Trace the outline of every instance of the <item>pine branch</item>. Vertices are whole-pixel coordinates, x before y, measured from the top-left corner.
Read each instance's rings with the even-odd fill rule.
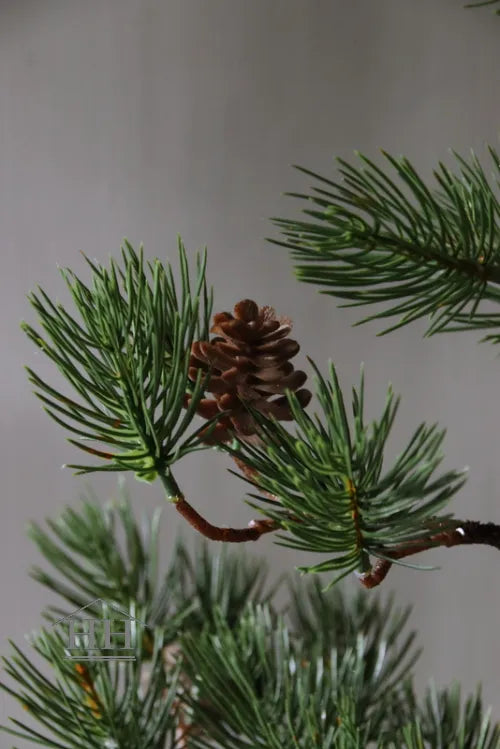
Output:
[[[322,293],[349,300],[343,307],[382,303],[386,307],[359,322],[398,316],[399,321],[382,332],[388,332],[419,318],[430,315],[431,322],[426,335],[450,330],[500,327],[500,315],[485,315],[477,312],[481,302],[500,302],[500,245],[499,158],[496,152],[489,148],[496,177],[490,181],[474,154],[468,162],[454,153],[459,168],[455,173],[441,163],[433,173],[437,186],[430,189],[408,160],[382,153],[400,182],[363,155],[358,155],[362,165],[358,168],[338,158],[340,178],[336,182],[301,168],[317,182],[309,194],[290,194],[310,204],[303,211],[311,220],[274,219],[274,223],[283,231],[283,240],[271,242],[288,248],[295,263],[295,272],[299,280],[324,287]]]
[[[218,546],[216,551],[207,542],[197,543],[194,552],[189,552],[186,546],[181,543],[176,546],[175,555],[176,582],[179,592],[178,606],[182,608],[186,604],[196,604],[189,622],[190,631],[200,630],[209,622],[214,623],[214,611],[219,610],[230,627],[235,626],[250,600],[271,605],[282,582],[279,578],[272,587],[267,587],[267,565],[262,560],[246,554],[245,549],[236,551],[225,545]]]
[[[311,572],[337,570],[341,576],[358,570],[366,587],[381,582],[393,562],[436,544],[457,545],[459,522],[438,514],[464,481],[461,474],[451,471],[432,483],[429,479],[443,458],[438,451],[445,433],[420,425],[408,447],[385,476],[381,474],[384,448],[398,406],[390,392],[380,421],[367,428],[363,422],[363,387],[353,394],[354,431],[351,435],[343,399],[333,366],[329,384],[318,373],[317,392],[325,421],[311,419],[303,410],[311,395],[306,389],[280,396],[275,402],[262,397],[255,408],[241,396],[234,436],[238,439],[233,448],[224,442],[219,446],[234,457],[250,483],[257,483],[267,496],[256,498],[266,504],[265,519],[252,520],[245,529],[216,527],[198,513],[183,494],[172,473],[171,464],[191,450],[202,449],[224,412],[214,400],[214,415],[183,442],[178,442],[192,420],[206,389],[213,388],[211,368],[198,367],[194,386],[190,363],[194,338],[207,339],[211,306],[205,284],[205,260],[198,259],[197,289],[192,296],[186,255],[179,244],[183,300],[179,302],[171,268],[148,264],[153,280],[150,286],[141,253],[138,257],[128,244],[122,253],[123,269],[111,262],[110,271],[91,263],[94,276],[91,290],[68,271],[65,275],[84,324],[84,328],[60,306],[52,303],[43,291],[31,300],[52,343],[45,341],[27,324],[24,330],[50,356],[90,408],[67,398],[30,371],[30,377],[55,420],[82,435],[84,440],[100,440],[117,448],[113,454],[78,444],[107,462],[106,466],[80,466],[80,472],[95,470],[133,470],[137,477],[151,482],[159,476],[168,499],[194,528],[213,541],[245,542],[277,530],[287,532],[276,536],[280,544],[315,552],[336,554],[325,562],[302,568]],[[289,332],[291,324],[272,318],[248,299],[234,309],[243,319],[219,314],[217,324],[240,328],[253,341],[253,324],[273,326],[271,347],[264,341],[260,358],[268,362],[279,393],[284,392],[272,364],[289,358],[299,345],[281,338]],[[100,595],[108,595],[125,568],[118,549],[108,549],[106,530],[99,535],[94,510],[89,507],[84,537],[104,563]],[[125,510],[121,520],[136,561],[145,557],[145,549],[130,535],[131,521]],[[81,568],[62,553],[60,560],[72,573],[71,583],[87,593]],[[248,422],[262,430],[261,443],[253,445],[237,429]],[[82,537],[75,518],[68,514],[65,540],[78,545]],[[296,419],[299,439],[293,438],[276,419]],[[230,366],[233,361],[222,345],[213,362],[219,367]],[[85,426],[85,431],[60,418],[56,412]],[[299,372],[294,381],[296,388],[305,381],[305,373]],[[371,568],[370,555],[382,561]],[[43,533],[39,542],[51,545]],[[230,422],[223,427],[230,434]],[[124,589],[122,596],[133,595]]]
[[[52,571],[35,566],[30,573],[34,579],[63,598],[73,608],[80,608],[99,598],[122,609],[135,608],[137,617],[152,627],[161,626],[165,631],[165,645],[177,639],[178,632],[185,628],[200,629],[210,619],[212,608],[219,606],[229,622],[237,620],[249,599],[269,601],[274,593],[265,591],[265,567],[263,563],[247,558],[244,552],[232,555],[224,544],[214,553],[210,553],[206,544],[198,545],[194,553],[190,552],[180,537],[176,540],[166,572],[159,576],[160,526],[161,510],[155,512],[150,520],[142,519],[142,528],[134,518],[130,500],[122,484],[120,498],[101,507],[95,495],[89,495],[78,509],[66,508],[56,521],[46,519],[47,530],[34,522],[29,526],[28,533]],[[47,617],[52,621],[69,613],[69,609],[51,606],[47,611]]]
[[[194,384],[189,375],[192,344],[208,340],[213,294],[208,292],[205,280],[206,255],[196,260],[197,276],[193,289],[185,249],[179,239],[179,255],[181,274],[181,295],[177,291],[171,265],[164,267],[158,259],[144,267],[142,248],[138,256],[127,241],[122,249],[122,267],[112,259],[109,270],[87,259],[93,274],[93,283],[90,289],[70,270],[62,271],[81,320],[73,318],[61,304],[55,304],[42,289],[29,298],[47,335],[47,340],[25,322],[22,327],[29,337],[53,361],[80,398],[78,402],[57,390],[28,368],[29,379],[36,387],[35,393],[45,405],[44,409],[57,423],[78,436],[78,440],[68,438],[73,445],[103,461],[104,465],[69,465],[80,474],[98,471],[133,471],[138,479],[151,483],[159,477],[165,489],[167,498],[187,521],[207,538],[220,541],[252,541],[275,528],[266,521],[252,521],[246,529],[230,529],[214,526],[199,514],[184,497],[171,471],[172,464],[190,452],[208,448],[212,434],[227,412],[218,412],[186,438],[182,440],[200,406],[211,372],[199,369]],[[90,446],[89,441],[113,448],[114,453]]]
[[[366,749],[375,745],[380,749],[420,749],[424,746],[490,749],[500,748],[500,733],[483,711],[479,694],[469,700],[462,709],[458,689],[439,692],[433,688],[422,705],[417,701],[411,682],[411,670],[418,654],[414,649],[414,633],[405,632],[410,610],[394,610],[390,597],[386,603],[360,592],[351,601],[337,588],[324,594],[316,577],[308,586],[294,582],[290,606],[291,628],[268,605],[275,591],[264,592],[265,568],[240,553],[228,556],[226,545],[214,556],[207,545],[200,545],[194,558],[182,544],[178,545],[166,577],[169,607],[163,606],[165,621],[158,621],[152,640],[139,628],[135,661],[118,670],[113,662],[75,663],[64,659],[64,645],[57,631],[43,632],[34,641],[35,650],[53,667],[55,679],[47,678],[16,645],[12,655],[4,659],[6,675],[13,684],[3,683],[0,687],[23,704],[40,727],[21,721],[3,731],[55,749],[93,748],[98,744],[109,749],[189,749],[278,748]],[[154,611],[155,589],[151,571],[156,553],[156,514],[148,527],[140,528],[127,507],[115,503],[102,511],[95,502],[86,502],[79,511],[65,511],[60,519],[50,523],[52,543],[48,543],[49,534],[38,528],[32,535],[47,561],[73,586],[74,561],[95,586],[94,595],[102,592],[103,576],[109,572],[109,586],[116,585],[114,599],[136,615],[141,610]],[[65,588],[45,577],[41,581],[64,596]],[[76,586],[69,603],[90,592]],[[106,532],[109,540],[110,552],[98,551]],[[177,618],[178,630],[174,639],[170,620]],[[118,559],[122,529],[127,540]],[[88,544],[90,531],[96,532],[96,545]],[[150,558],[137,550],[150,548]],[[82,528],[81,538],[75,533],[79,524]]]
[[[291,586],[291,604],[288,610],[293,630],[308,649],[317,648],[326,659],[333,649],[340,658],[357,647],[358,641],[362,637],[365,668],[364,681],[357,694],[357,700],[366,706],[374,703],[384,694],[388,695],[410,679],[412,669],[421,652],[415,648],[415,631],[405,631],[411,615],[411,607],[395,609],[393,595],[383,601],[379,598],[368,596],[361,590],[348,597],[340,585],[325,592],[317,576],[308,580],[308,584],[294,582]],[[401,724],[399,716],[389,730],[396,730]],[[381,653],[382,646],[385,650],[382,660]],[[383,720],[390,721],[390,714]]]
[[[62,597],[68,606],[48,608],[45,616],[53,623],[55,619],[70,614],[72,609],[85,606],[89,615],[99,619],[103,612],[87,603],[103,597],[107,605],[116,605],[122,610],[130,611],[149,626],[139,632],[135,642],[140,656],[134,670],[126,672],[136,685],[149,685],[151,680],[162,682],[161,672],[155,670],[155,651],[161,650],[160,664],[169,680],[176,680],[175,694],[164,706],[169,713],[170,738],[165,734],[154,749],[182,748],[181,735],[190,736],[195,730],[189,715],[189,706],[184,703],[185,696],[193,687],[183,671],[178,642],[182,632],[199,632],[214,620],[215,611],[222,615],[229,627],[235,626],[249,600],[270,602],[277,587],[266,589],[266,571],[262,562],[247,558],[246,553],[231,554],[226,546],[218,547],[217,553],[211,553],[206,544],[199,544],[193,555],[181,541],[177,541],[165,575],[158,581],[159,512],[155,512],[149,522],[138,524],[133,515],[129,499],[124,495],[119,502],[115,501],[101,508],[95,497],[88,498],[77,510],[67,508],[56,521],[47,520],[48,531],[33,523],[28,532],[55,573],[49,573],[37,567],[32,572],[35,579]],[[89,738],[102,735],[104,729],[97,734],[92,721],[98,719],[100,728],[109,724],[102,722],[102,700],[109,690],[108,681],[117,678],[112,664],[104,664],[104,673],[89,671],[86,664],[75,663],[73,669],[64,671],[78,686],[75,700],[90,710]],[[7,673],[29,691],[19,692],[4,684],[3,688],[22,701],[40,681],[39,674],[34,670],[32,686],[23,680],[15,658],[27,659],[16,649],[17,656],[7,660]],[[57,685],[44,697],[40,696],[40,710],[31,710],[33,717],[40,720],[51,711],[56,715],[59,702],[67,703],[63,686]],[[60,643],[52,632],[42,635],[41,643],[48,637],[53,646],[47,658],[57,668],[66,668],[68,661],[61,662]],[[154,746],[133,733],[125,742],[126,728],[124,724],[122,737],[115,748],[148,749]],[[116,717],[116,722],[126,724],[129,715],[140,724],[139,706],[119,704],[116,709],[125,711],[125,717]],[[46,725],[56,737],[60,728],[51,723]],[[149,709],[155,708],[150,698],[143,694]],[[116,732],[104,733],[111,741],[115,741]],[[72,728],[63,736],[70,742]],[[29,732],[35,729],[22,725],[22,730]],[[47,737],[48,746],[58,746]],[[75,741],[71,746],[86,746]]]
[[[160,478],[163,484],[168,501],[172,502],[181,516],[197,531],[206,538],[215,541],[222,542],[241,543],[258,540],[264,533],[275,531],[276,525],[273,521],[266,520],[262,521],[251,520],[246,528],[233,528],[216,526],[211,523],[199,513],[195,509],[186,499],[170,471],[168,474],[160,474]]]
[[[336,571],[341,578],[354,570],[369,576],[371,569],[370,556],[399,563],[401,549],[428,548],[441,542],[436,535],[455,532],[462,524],[451,516],[442,512],[452,496],[465,483],[464,472],[450,471],[434,479],[434,474],[442,460],[441,445],[445,434],[435,426],[420,425],[407,445],[390,468],[383,470],[385,448],[399,403],[389,388],[381,418],[368,426],[364,421],[364,384],[362,376],[359,390],[353,389],[352,426],[348,419],[343,396],[334,367],[330,364],[330,379],[326,381],[311,361],[316,371],[316,393],[323,414],[310,418],[292,393],[287,394],[295,420],[296,434],[291,434],[277,421],[252,412],[261,429],[261,444],[253,445],[241,441],[221,448],[235,456],[240,456],[255,474],[255,481],[248,480],[248,472],[241,478],[276,497],[275,501],[261,495],[250,495],[255,501],[250,503],[283,531],[276,536],[281,545],[317,553],[335,555],[322,562],[301,567],[306,572]]]
[[[215,630],[206,629],[199,637],[186,636],[183,645],[188,669],[192,676],[196,674],[199,693],[190,703],[196,722],[213,741],[207,742],[194,736],[191,741],[192,748],[203,747],[289,749],[320,747],[324,749],[365,749],[376,746],[380,749],[421,749],[425,746],[493,749],[500,746],[500,732],[483,712],[479,696],[470,699],[462,710],[459,692],[455,689],[439,693],[432,687],[423,706],[417,702],[410,678],[404,678],[411,655],[397,640],[400,629],[392,640],[387,635],[387,620],[381,625],[376,612],[378,630],[372,630],[373,640],[363,631],[342,633],[343,647],[321,652],[321,648],[306,646],[292,635],[282,620],[271,615],[265,607],[250,606],[236,628],[229,630],[220,616]],[[371,605],[365,596],[357,599],[369,621]],[[343,604],[352,614],[353,604],[344,599]],[[391,672],[392,680],[387,681],[387,671]]]
[[[459,684],[454,683],[449,689],[438,690],[434,683],[430,683],[422,703],[417,702],[415,695],[407,689],[402,706],[408,717],[408,722],[401,734],[402,745],[408,749],[424,749],[427,745],[439,749],[470,749],[496,749],[500,744],[500,725],[491,723],[490,711],[483,710],[480,688],[462,704]],[[400,744],[391,742],[390,747],[399,748]]]
[[[60,304],[53,303],[42,289],[29,297],[46,335],[46,339],[25,322],[21,326],[33,342],[52,360],[78,396],[78,401],[57,390],[28,368],[29,377],[48,414],[59,424],[79,438],[68,440],[80,449],[105,461],[105,465],[70,465],[80,473],[95,471],[133,471],[139,479],[150,482],[183,455],[205,447],[197,431],[182,439],[194,416],[203,391],[203,377],[192,386],[187,374],[190,347],[193,339],[207,339],[212,300],[205,283],[206,256],[196,260],[197,275],[193,290],[185,250],[179,240],[179,257],[181,273],[181,290],[178,294],[171,265],[164,267],[159,260],[144,264],[142,248],[138,256],[127,241],[122,249],[122,265],[111,260],[109,270],[86,259],[92,270],[92,287],[87,287],[71,270],[63,270],[62,275],[71,293],[79,318],[75,318]],[[190,407],[184,410],[183,399],[188,391],[191,398]],[[88,442],[99,442],[106,450],[90,446]]]
[[[40,725],[40,731],[26,723],[14,720],[15,728],[0,726],[5,733],[56,749],[94,749],[97,745],[114,749],[129,747],[140,749],[174,749],[175,743],[176,713],[174,707],[178,674],[173,670],[167,677],[162,657],[163,635],[160,629],[154,637],[150,666],[150,676],[147,688],[140,687],[140,675],[143,664],[141,646],[136,649],[136,660],[121,664],[114,661],[79,664],[66,658],[65,644],[58,633],[53,630],[41,632],[33,642],[34,650],[51,666],[55,677],[50,681],[13,643],[14,655],[3,659],[5,672],[17,685],[17,689],[0,682],[0,688],[18,700],[31,718]]]
[[[200,692],[199,699],[192,706],[195,721],[218,743],[227,748],[249,746],[270,749],[304,746],[327,748],[337,746],[337,740],[343,733],[341,703],[337,697],[339,682],[344,686],[344,701],[349,695],[351,685],[363,678],[354,653],[350,652],[341,660],[332,652],[330,665],[303,649],[291,640],[282,621],[275,621],[266,607],[250,607],[235,630],[230,631],[221,618],[215,632],[206,631],[197,639],[187,636],[184,641],[184,650],[188,668],[193,677],[196,672]],[[229,694],[223,686],[229,682],[232,688]],[[214,714],[224,717],[214,724]],[[200,746],[194,737],[193,747]]]
[[[500,527],[492,523],[482,523],[475,521],[465,521],[453,530],[445,530],[431,535],[427,541],[414,542],[387,551],[387,556],[378,560],[369,571],[360,575],[360,581],[366,588],[373,588],[380,584],[385,578],[394,562],[420,552],[425,551],[436,546],[444,546],[449,548],[454,546],[472,544],[480,544],[487,545],[500,550]]]
[[[394,595],[390,594],[383,602],[379,596],[368,596],[359,589],[349,596],[345,593],[342,584],[325,591],[319,575],[305,580],[293,579],[289,584],[291,604],[287,610],[293,630],[306,646],[314,647],[319,645],[324,653],[334,648],[341,655],[354,646],[360,634],[365,638],[367,661],[373,665],[377,662],[376,651],[381,641],[388,644],[390,651],[386,662],[390,664],[387,672],[393,682],[407,675],[421,651],[414,651],[415,631],[405,635],[405,630],[410,620],[412,607],[394,609]],[[395,680],[394,674],[404,660],[407,665]],[[379,675],[383,684],[386,677]]]

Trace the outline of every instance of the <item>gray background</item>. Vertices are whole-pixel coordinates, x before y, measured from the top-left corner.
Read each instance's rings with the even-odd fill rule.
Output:
[[[332,356],[347,391],[357,382],[360,362],[365,361],[369,413],[379,413],[388,380],[404,396],[391,448],[394,453],[422,419],[448,426],[445,467],[470,466],[470,481],[452,506],[458,516],[500,522],[497,492],[498,448],[498,351],[468,334],[422,340],[422,323],[378,340],[376,324],[351,329],[356,313],[336,309],[334,301],[294,281],[287,253],[263,241],[273,231],[268,216],[296,214],[297,206],[280,193],[309,184],[289,167],[292,162],[333,174],[333,155],[350,156],[355,148],[374,156],[380,147],[410,156],[426,175],[451,146],[466,154],[471,147],[484,156],[484,143],[499,144],[498,53],[500,22],[488,10],[464,11],[459,0],[144,0],[4,2],[0,3],[0,180],[2,388],[1,431],[2,506],[0,532],[1,650],[41,623],[40,611],[49,598],[27,575],[28,566],[39,558],[25,536],[26,521],[56,515],[66,503],[76,504],[86,482],[59,468],[78,457],[32,396],[21,367],[25,363],[52,377],[52,370],[18,329],[21,318],[33,319],[25,295],[38,282],[50,293],[65,299],[56,264],[68,265],[86,275],[79,249],[105,263],[125,235],[136,245],[144,241],[147,254],[176,259],[176,234],[180,233],[190,251],[209,246],[209,281],[215,285],[217,309],[231,308],[238,299],[249,296],[295,319],[294,335],[302,344],[298,365],[308,353],[322,365]],[[440,572],[393,571],[383,587],[396,590],[401,603],[414,602],[412,622],[425,649],[416,672],[421,686],[433,675],[440,685],[459,678],[468,692],[482,680],[486,699],[500,716],[498,553],[485,547],[429,552],[421,562],[442,564]],[[215,523],[246,524],[252,513],[242,501],[246,486],[226,472],[228,461],[208,452],[185,461],[176,474],[189,499]],[[276,547],[268,536],[251,549],[266,556],[279,572],[298,562],[292,551]],[[163,502],[161,487],[128,482],[139,508],[151,509]],[[166,507],[163,530],[166,550],[178,528],[175,510]],[[97,477],[91,483],[103,500],[115,492],[116,481]],[[11,712],[11,703],[0,697],[0,716]]]

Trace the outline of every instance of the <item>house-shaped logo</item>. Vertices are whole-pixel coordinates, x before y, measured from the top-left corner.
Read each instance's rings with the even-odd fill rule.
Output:
[[[65,632],[67,645],[65,649],[66,659],[78,661],[107,661],[114,660],[131,661],[136,659],[135,648],[138,624],[141,627],[148,627],[145,623],[125,612],[113,604],[99,598],[94,600],[55,622],[52,626],[64,628]]]

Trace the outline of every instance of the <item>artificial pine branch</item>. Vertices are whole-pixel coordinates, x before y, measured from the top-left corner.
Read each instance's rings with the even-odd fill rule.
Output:
[[[379,422],[364,424],[364,384],[353,390],[353,418],[350,426],[334,366],[327,381],[314,363],[316,394],[323,415],[311,418],[306,411],[312,393],[303,386],[307,376],[290,363],[300,345],[288,337],[292,322],[246,298],[230,312],[217,313],[210,328],[211,297],[205,283],[205,259],[197,261],[197,281],[193,292],[185,250],[179,243],[182,296],[177,293],[172,267],[148,263],[127,244],[122,252],[122,266],[112,261],[109,270],[90,262],[94,280],[90,288],[68,270],[64,273],[83,323],[42,292],[30,296],[48,338],[42,338],[30,325],[22,324],[29,336],[54,362],[81,398],[74,401],[28,370],[50,417],[81,437],[69,441],[103,461],[105,465],[75,466],[79,472],[132,470],[139,479],[152,482],[159,477],[168,499],[196,530],[211,540],[231,542],[255,541],[265,534],[278,531],[276,543],[330,556],[325,561],[301,567],[307,572],[336,571],[338,579],[355,570],[366,588],[381,583],[393,563],[433,546],[479,543],[497,544],[497,528],[454,519],[442,511],[464,481],[464,474],[453,470],[435,479],[434,474],[442,459],[440,447],[445,433],[421,424],[391,469],[383,468],[385,447],[399,403],[390,390]],[[191,505],[174,478],[172,467],[183,455],[212,445],[232,456],[243,473],[243,477],[262,492],[252,504],[264,517],[251,521],[245,529],[214,526]],[[187,434],[197,412],[208,421]],[[87,445],[90,441],[112,446],[113,454]],[[472,263],[457,251],[449,262]],[[280,421],[292,421],[296,434],[287,431]],[[414,189],[423,195],[424,187],[412,176]],[[492,265],[484,264],[484,273],[493,274]],[[476,175],[477,189],[487,184]],[[98,543],[89,530],[89,544]],[[442,218],[441,232],[448,231]]]
[[[2,682],[0,687],[20,702],[30,717],[40,725],[39,730],[28,724],[13,719],[16,728],[1,726],[2,731],[54,749],[94,749],[98,746],[114,749],[133,747],[140,749],[174,749],[176,718],[174,707],[179,667],[166,674],[163,662],[163,634],[160,628],[156,631],[151,651],[147,657],[149,677],[147,687],[139,686],[139,676],[145,662],[141,646],[136,649],[136,661],[120,664],[115,661],[81,664],[67,659],[64,643],[55,630],[42,630],[32,642],[33,649],[52,667],[55,679],[49,680],[14,643],[14,654],[3,658],[5,674],[17,684],[17,690]]]
[[[80,398],[76,401],[52,387],[28,367],[29,378],[48,414],[65,429],[79,436],[70,442],[87,453],[106,461],[105,465],[70,465],[80,473],[95,471],[133,471],[140,480],[151,481],[160,473],[165,474],[172,463],[188,453],[204,447],[196,431],[182,442],[182,437],[192,421],[202,393],[202,377],[192,386],[187,376],[188,358],[186,354],[193,340],[207,338],[212,299],[205,282],[206,256],[196,258],[197,276],[193,289],[184,246],[179,242],[181,289],[179,294],[170,265],[164,267],[158,259],[145,265],[142,248],[138,256],[127,241],[122,249],[122,265],[111,260],[109,270],[86,259],[92,271],[92,286],[88,287],[71,270],[63,270],[62,275],[71,293],[79,317],[74,317],[60,304],[53,303],[42,289],[29,297],[46,335],[46,339],[25,322],[21,326],[33,342],[53,361]],[[191,390],[191,406],[183,410],[183,396]],[[109,448],[105,451],[86,444],[95,441]]]
[[[204,726],[217,745],[230,749],[245,747],[275,749],[317,748],[328,749],[376,747],[381,748],[415,746],[403,737],[419,730],[428,747],[499,747],[500,733],[481,712],[469,711],[463,716],[458,691],[438,693],[433,687],[429,695],[436,701],[443,725],[427,714],[427,703],[422,708],[416,700],[411,681],[403,676],[412,655],[406,650],[398,657],[398,641],[387,642],[383,633],[374,644],[361,630],[352,636],[343,633],[347,644],[339,649],[334,648],[322,654],[317,646],[308,647],[291,636],[284,622],[269,615],[265,607],[250,607],[236,628],[230,632],[221,618],[213,631],[206,630],[196,639],[189,635],[184,640],[188,671],[198,679],[199,697],[190,701],[196,723]],[[392,661],[393,684],[386,683],[385,667]],[[192,746],[201,748],[213,745],[193,737]],[[355,608],[344,599],[344,607]],[[476,695],[474,703],[480,706],[481,702]],[[231,690],[224,688],[230,682]]]
[[[410,675],[418,654],[414,646],[414,633],[406,631],[411,609],[395,610],[391,598],[384,602],[359,590],[351,599],[337,587],[325,594],[317,577],[290,585],[291,594],[285,617],[276,612],[273,599],[278,588],[268,589],[262,564],[222,546],[216,555],[206,543],[192,555],[184,544],[176,544],[163,584],[153,581],[152,560],[157,555],[157,516],[139,526],[126,499],[101,507],[94,497],[75,510],[69,508],[45,530],[35,525],[31,533],[44,557],[58,575],[35,576],[62,597],[71,608],[80,594],[97,597],[103,593],[102,580],[108,574],[107,598],[134,612],[147,611],[155,623],[153,639],[140,635],[136,641],[137,660],[118,670],[115,663],[75,663],[64,659],[65,645],[56,631],[42,631],[31,643],[54,671],[56,679],[44,675],[18,647],[4,660],[7,679],[1,687],[25,706],[28,720],[2,730],[54,749],[94,748],[119,749],[238,749],[256,747],[294,749],[422,749],[428,745],[440,749],[500,749],[500,732],[483,710],[479,693],[463,704],[456,686],[440,692],[432,685],[424,701],[417,700]],[[110,553],[100,553],[87,541],[90,530],[100,539],[108,536]],[[72,574],[76,568],[83,572],[80,586],[76,585]],[[167,597],[158,609],[158,589]],[[124,547],[120,540],[124,529],[128,540]],[[81,537],[76,532],[79,523],[82,527]]]
[[[316,368],[316,394],[322,410],[322,419],[316,413],[312,419],[290,393],[290,406],[295,417],[296,434],[291,434],[276,422],[254,412],[254,417],[261,427],[260,444],[252,445],[241,441],[236,446],[224,445],[224,449],[234,456],[241,456],[254,473],[255,479],[244,478],[279,499],[279,503],[261,495],[250,495],[260,504],[250,503],[278,525],[280,544],[310,552],[336,555],[320,563],[301,567],[304,572],[337,571],[338,579],[353,571],[361,572],[361,580],[367,587],[377,582],[380,567],[371,568],[370,556],[400,564],[400,559],[436,545],[453,545],[470,542],[479,535],[463,531],[462,522],[442,512],[449,500],[465,482],[465,472],[450,471],[437,478],[433,475],[444,457],[440,449],[445,433],[422,423],[416,430],[408,445],[395,460],[393,466],[384,470],[384,451],[395,417],[399,401],[389,389],[383,413],[379,420],[367,425],[364,419],[364,379],[362,375],[359,390],[353,389],[351,426],[334,366],[330,364],[330,378],[327,382]],[[480,542],[488,538],[495,544],[497,538],[490,528]]]
[[[459,168],[455,173],[441,163],[433,173],[437,185],[431,189],[408,160],[382,152],[389,166],[387,171],[359,153],[360,167],[338,158],[340,178],[334,181],[304,169],[300,170],[315,179],[315,185],[308,194],[290,194],[307,202],[304,212],[310,219],[274,219],[274,223],[282,230],[283,240],[270,240],[290,250],[298,280],[323,286],[322,293],[349,300],[343,307],[382,303],[386,307],[359,322],[398,316],[399,321],[382,332],[388,332],[421,317],[432,316],[427,335],[450,330],[500,327],[500,316],[478,313],[480,302],[500,302],[500,248],[499,155],[490,147],[491,165],[494,175],[490,179],[474,154],[469,161],[454,153]]]
[[[215,364],[228,355],[222,347],[207,343],[212,300],[205,279],[206,256],[196,258],[197,278],[193,287],[184,246],[179,239],[181,294],[177,290],[172,267],[162,265],[158,259],[145,265],[142,248],[138,256],[127,241],[122,249],[122,265],[112,260],[108,269],[86,259],[93,273],[93,286],[87,287],[70,269],[62,271],[79,315],[76,319],[60,304],[54,303],[42,289],[29,297],[46,335],[46,339],[24,321],[22,327],[32,341],[53,361],[80,398],[78,402],[44,382],[31,368],[27,371],[46,412],[65,429],[78,436],[78,440],[68,438],[73,445],[106,463],[102,465],[69,465],[80,474],[98,471],[134,471],[136,478],[150,483],[159,477],[168,498],[191,525],[213,541],[254,541],[274,527],[268,521],[253,521],[244,529],[219,528],[205,520],[185,499],[172,474],[171,466],[186,454],[209,447],[213,433],[217,442],[236,412],[234,403],[216,405],[207,423],[182,440],[197,411],[206,415],[208,400],[203,398],[204,389],[209,385],[209,367],[202,365],[208,351],[216,351]],[[290,330],[285,321],[276,320],[272,309],[266,306],[259,314],[255,352],[262,343],[262,358],[274,360],[273,347],[278,349],[279,368],[266,367],[264,360],[259,368],[265,378],[274,373],[273,392],[284,392],[274,385],[294,352],[290,351],[291,341],[279,341]],[[258,395],[270,383],[263,381],[255,392],[258,397],[254,404],[266,401],[267,409],[282,410],[281,418],[289,418],[286,397],[267,403],[272,391]],[[247,300],[241,303],[243,318],[239,321],[249,332],[255,322],[251,315],[256,304]],[[302,403],[307,404],[310,394],[306,389],[298,391]],[[112,447],[114,452],[91,446],[89,442]],[[193,367],[193,351],[202,359]],[[225,327],[220,315],[215,325]],[[305,373],[297,372],[300,382]],[[282,387],[293,384],[287,379]]]

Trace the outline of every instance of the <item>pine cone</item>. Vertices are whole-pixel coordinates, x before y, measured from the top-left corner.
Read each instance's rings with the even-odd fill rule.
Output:
[[[200,369],[206,373],[210,367],[212,373],[206,390],[214,395],[213,399],[205,398],[200,401],[197,412],[208,420],[221,411],[231,412],[217,423],[213,433],[205,440],[209,444],[217,444],[231,439],[230,429],[241,439],[255,443],[260,441],[257,435],[257,425],[244,405],[250,405],[262,414],[271,415],[280,420],[294,420],[284,392],[286,388],[294,391],[301,405],[306,406],[312,397],[310,391],[301,387],[308,377],[305,373],[295,369],[290,361],[299,351],[299,344],[287,337],[292,327],[290,319],[285,317],[277,318],[274,308],[267,306],[260,308],[253,300],[245,299],[236,304],[233,315],[227,312],[215,314],[210,332],[217,334],[211,341],[197,341],[192,344],[189,372],[189,378],[194,381]],[[271,401],[273,395],[281,396]],[[191,401],[187,395],[186,406]]]

